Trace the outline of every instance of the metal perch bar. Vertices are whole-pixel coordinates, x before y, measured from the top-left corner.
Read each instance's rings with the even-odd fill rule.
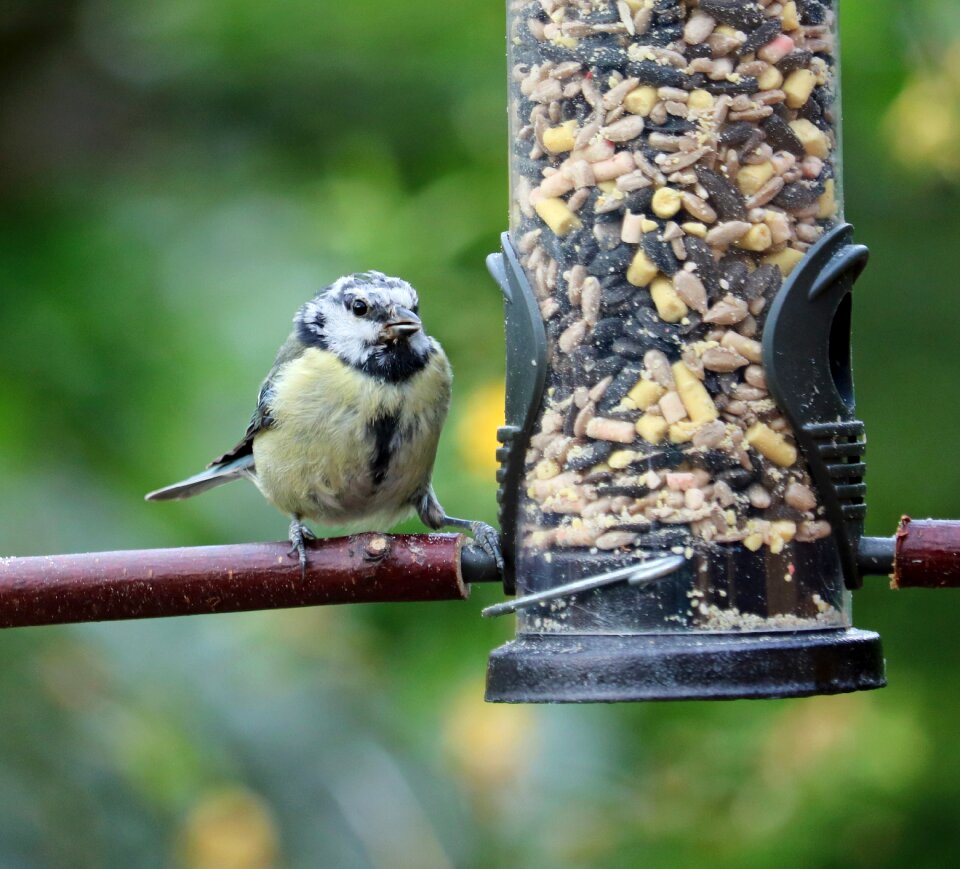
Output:
[[[312,542],[309,563],[304,578],[287,542],[126,551],[0,559],[0,624],[3,628],[92,621],[148,618],[350,603],[401,602],[467,599],[469,592],[468,582],[496,580],[496,569],[489,558],[460,535],[440,534],[394,536],[370,533]]]

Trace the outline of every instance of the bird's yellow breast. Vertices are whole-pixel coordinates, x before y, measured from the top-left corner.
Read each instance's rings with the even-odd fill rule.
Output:
[[[451,376],[449,365],[441,350],[432,354],[424,368],[401,383],[393,384],[375,378],[346,364],[329,351],[310,348],[280,371],[273,382],[270,415],[274,423],[255,437],[253,448],[258,484],[267,498],[283,511],[330,524],[350,524],[370,520],[383,524],[392,523],[410,513],[410,498],[429,482],[439,437],[449,403]],[[382,456],[385,427],[395,432],[389,457],[381,475],[374,473],[379,450]],[[376,435],[379,421],[380,444]]]

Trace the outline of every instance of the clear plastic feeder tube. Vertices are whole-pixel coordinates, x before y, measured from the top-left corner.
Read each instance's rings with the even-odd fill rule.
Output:
[[[782,283],[821,236],[841,219],[835,7],[830,0],[538,0],[508,3],[511,161],[511,240],[541,310],[550,349],[547,385],[527,454],[519,508],[516,573],[519,594],[536,592],[670,553],[684,555],[684,568],[641,588],[624,582],[521,610],[520,632],[653,633],[678,630],[727,631],[817,630],[848,626],[849,602],[830,525],[787,420],[768,392],[761,352],[765,316]]]

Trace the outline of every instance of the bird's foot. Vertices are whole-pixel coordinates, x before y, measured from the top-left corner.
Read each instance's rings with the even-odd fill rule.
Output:
[[[499,532],[487,523],[456,518],[448,516],[443,516],[443,525],[462,528],[469,530],[477,545],[487,554],[495,560],[498,570],[502,574],[504,570],[504,563]]]
[[[494,558],[499,572],[503,575],[504,569],[504,562],[499,533],[491,525],[478,521],[473,521],[470,526],[470,530],[479,547],[489,555]]]
[[[290,523],[289,532],[289,539],[291,543],[291,548],[288,552],[288,556],[298,555],[301,572],[301,577],[305,578],[307,563],[307,555],[306,542],[316,540],[316,536],[300,519],[295,517]]]

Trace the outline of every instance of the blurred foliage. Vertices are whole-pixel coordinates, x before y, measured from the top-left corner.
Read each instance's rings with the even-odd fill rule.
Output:
[[[247,420],[257,387],[298,303],[341,272],[372,267],[403,274],[421,289],[426,322],[451,355],[458,375],[451,428],[442,445],[436,485],[450,512],[491,520],[496,510],[489,461],[502,380],[501,303],[483,264],[506,220],[503,3],[201,0],[10,0],[0,12],[0,444],[0,552],[11,555],[280,538],[286,523],[249,486],[228,487],[182,505],[144,505],[142,492],[187,474],[234,442]],[[479,588],[471,603],[301,611],[18,631],[0,634],[0,865],[15,867],[421,867],[944,866],[957,859],[960,800],[960,650],[954,644],[956,592],[890,594],[881,580],[856,596],[857,623],[884,633],[891,687],[877,694],[783,702],[566,708],[493,707],[481,702],[486,651],[506,639],[511,625],[477,617],[497,591]],[[960,467],[946,446],[960,429],[957,383],[960,309],[950,297],[957,273],[960,13],[954,0],[843,0],[847,213],[874,257],[859,290],[855,329],[860,408],[871,437],[869,533],[890,534],[899,514],[960,516]]]

